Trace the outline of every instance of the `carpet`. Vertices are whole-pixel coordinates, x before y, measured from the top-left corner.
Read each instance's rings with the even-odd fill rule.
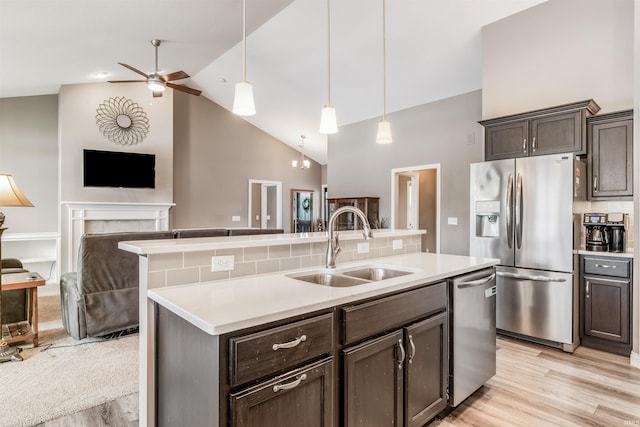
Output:
[[[23,345],[21,355],[24,360],[20,362],[13,361],[0,364],[0,426],[31,426],[95,406],[138,391],[138,333],[108,339],[89,338],[78,341],[67,335],[62,326],[59,295],[39,297],[39,346],[34,348],[30,341]]]

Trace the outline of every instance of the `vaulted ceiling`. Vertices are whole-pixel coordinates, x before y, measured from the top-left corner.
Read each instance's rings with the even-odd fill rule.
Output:
[[[237,0],[1,0],[0,5],[0,98],[58,93],[61,85],[139,78],[136,74],[116,64],[122,61],[150,74],[154,68],[154,53],[150,39],[161,39],[159,66],[161,73],[183,70],[193,77],[179,82],[202,90],[205,97],[230,110],[233,102],[234,84],[242,79],[242,0]],[[257,114],[244,119],[297,149],[301,134],[306,135],[305,152],[317,162],[326,163],[327,137],[317,132],[321,109],[328,99],[327,4],[326,0],[247,0],[247,78],[253,85]],[[481,27],[538,4],[545,0],[388,0],[387,8],[387,113],[481,89]],[[382,44],[382,0],[332,0],[331,5],[331,102],[336,107],[339,126],[381,116],[383,79]]]

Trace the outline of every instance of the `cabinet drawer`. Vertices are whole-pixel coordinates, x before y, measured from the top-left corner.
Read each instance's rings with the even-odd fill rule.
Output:
[[[436,284],[361,304],[342,308],[342,314],[343,342],[347,345],[378,333],[402,326],[412,321],[433,313],[446,309],[447,296],[446,291],[446,282]]]
[[[596,258],[590,258],[584,257],[584,274],[590,274],[630,278],[631,265],[632,259],[608,258],[609,257]]]
[[[333,343],[333,314],[329,313],[320,316],[295,322],[278,327],[239,337],[234,337],[229,339],[230,359],[230,377],[231,387],[269,375],[331,352]]]

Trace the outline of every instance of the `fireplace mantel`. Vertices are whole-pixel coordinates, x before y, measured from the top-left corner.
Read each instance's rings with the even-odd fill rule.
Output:
[[[167,231],[169,227],[169,210],[176,203],[151,203],[129,202],[92,202],[67,201],[60,203],[68,209],[67,245],[62,245],[68,247],[68,271],[76,271],[78,249],[81,237],[86,231],[97,232],[90,229],[90,224],[95,223],[108,224],[108,232],[123,231],[145,231],[149,229],[157,231]],[[143,223],[145,228],[141,229]]]

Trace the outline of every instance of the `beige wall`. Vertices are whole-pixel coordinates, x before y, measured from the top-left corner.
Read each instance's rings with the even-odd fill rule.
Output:
[[[8,173],[12,174],[18,186],[33,204],[34,208],[14,207],[4,207],[0,208],[6,215],[5,227],[8,227],[7,233],[58,232],[58,133],[57,129],[58,95],[41,96],[9,98],[0,98],[0,173]]]
[[[303,171],[291,167],[291,160],[299,158],[299,152],[205,98],[176,93],[174,97],[174,193],[176,206],[171,210],[171,225],[176,228],[205,227],[246,227],[248,223],[248,186],[250,180],[282,181],[283,227],[287,233],[290,227],[290,189],[295,188],[313,189],[316,193],[314,200],[319,200],[322,172],[319,164],[312,160],[311,168]],[[319,206],[315,206],[314,218],[320,216]],[[240,216],[240,222],[232,221],[232,216]]]

